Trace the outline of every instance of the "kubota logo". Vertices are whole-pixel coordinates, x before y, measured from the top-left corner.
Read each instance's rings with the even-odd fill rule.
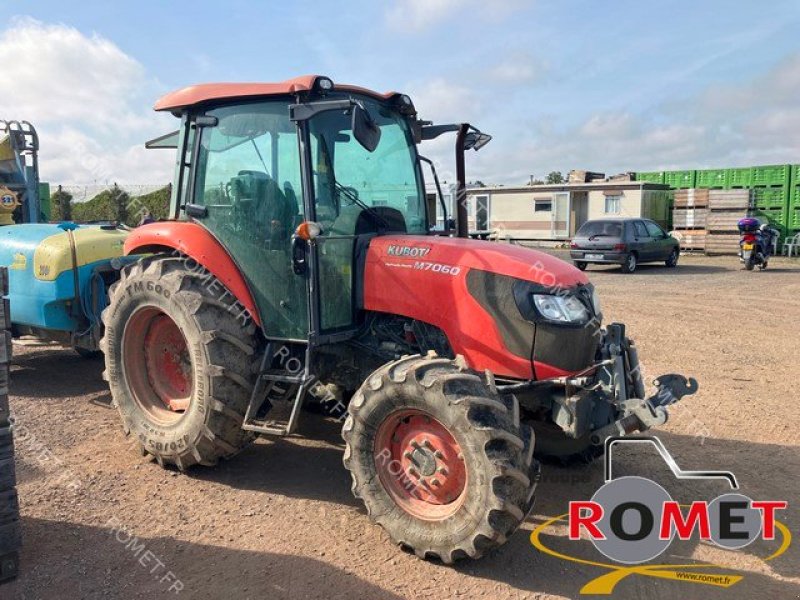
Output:
[[[787,509],[787,502],[782,500],[767,500],[755,501],[737,491],[725,493],[710,501],[695,501],[688,505],[678,504],[659,483],[643,477],[629,476],[614,479],[612,473],[612,451],[614,446],[623,443],[646,443],[654,446],[678,479],[724,479],[734,491],[739,489],[734,473],[723,471],[682,471],[657,437],[611,437],[606,442],[605,467],[606,483],[587,501],[570,501],[568,512],[545,522],[536,528],[531,535],[531,542],[538,550],[564,560],[606,568],[611,571],[585,584],[581,594],[610,594],[621,580],[633,574],[728,587],[740,581],[743,576],[735,574],[696,572],[701,568],[731,570],[723,565],[701,562],[690,564],[642,564],[661,556],[675,539],[688,540],[694,537],[711,542],[726,550],[735,550],[745,547],[757,539],[775,542],[776,550],[763,559],[769,561],[783,554],[791,543],[791,534],[787,527],[776,518],[776,511]],[[542,542],[541,535],[548,528],[566,520],[569,540],[577,541],[586,535],[599,553],[618,564],[611,564],[571,556],[548,547]]]
[[[387,254],[391,256],[408,257],[419,258],[424,257],[429,254],[431,248],[426,246],[416,246],[394,245],[389,245],[387,249]]]

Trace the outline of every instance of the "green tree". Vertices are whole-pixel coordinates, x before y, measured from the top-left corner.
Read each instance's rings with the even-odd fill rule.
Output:
[[[555,171],[551,171],[546,177],[546,184],[560,184],[565,182],[564,177],[561,172]]]
[[[129,219],[129,212],[128,208],[131,201],[130,195],[119,187],[115,183],[111,191],[111,199],[112,219],[121,224],[123,223],[127,223]]]
[[[59,222],[72,220],[73,216],[72,205],[73,196],[67,192],[66,193],[59,184],[57,191],[51,196],[51,220]]]

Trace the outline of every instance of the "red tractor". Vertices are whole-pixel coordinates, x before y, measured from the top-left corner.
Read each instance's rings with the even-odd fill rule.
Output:
[[[447,132],[456,132],[457,193],[464,198],[464,152],[491,139],[467,124],[437,126],[420,120],[409,96],[335,84],[325,76],[306,76],[276,84],[200,84],[166,95],[155,106],[180,118],[180,130],[149,143],[150,147],[178,147],[170,220],[141,226],[126,239],[125,252],[142,258],[124,267],[103,316],[106,375],[126,432],[162,465],[185,469],[232,457],[258,436],[293,434],[304,404],[343,415],[344,464],[352,475],[354,493],[396,542],[424,557],[450,562],[466,556],[475,558],[506,541],[531,511],[539,469],[534,453],[566,460],[596,457],[607,435],[643,430],[666,421],[665,405],[682,394],[680,376],[670,377],[655,398],[646,400],[635,349],[620,324],[601,329],[600,307],[592,286],[579,269],[543,253],[509,245],[468,239],[465,203],[459,201],[454,233],[443,202],[445,230],[432,230],[418,144]]]

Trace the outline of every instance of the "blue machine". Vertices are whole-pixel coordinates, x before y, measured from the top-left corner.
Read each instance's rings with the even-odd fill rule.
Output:
[[[123,262],[123,245],[128,232],[113,226],[41,223],[40,204],[38,194],[38,138],[34,129],[28,122],[0,121],[0,266],[9,267],[9,295],[12,332],[15,336],[32,335],[74,347],[82,356],[96,353],[102,330],[100,315],[106,304],[107,287],[117,279],[119,268]]]

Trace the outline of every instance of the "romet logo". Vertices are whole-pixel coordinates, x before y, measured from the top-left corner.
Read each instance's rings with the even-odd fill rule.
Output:
[[[425,256],[430,252],[431,248],[426,246],[416,246],[394,245],[389,245],[387,249],[387,254],[392,256],[420,258]]]
[[[779,548],[763,560],[771,560],[784,553],[791,543],[791,533],[776,517],[776,511],[787,509],[787,502],[782,500],[755,501],[735,491],[723,494],[710,501],[696,501],[687,506],[678,504],[661,485],[645,477],[629,476],[614,479],[611,471],[613,446],[625,443],[645,443],[654,445],[677,479],[724,479],[734,491],[739,489],[734,473],[723,471],[682,471],[657,437],[637,437],[612,437],[606,440],[605,469],[605,483],[590,500],[569,502],[569,513],[549,520],[535,529],[531,536],[532,544],[542,552],[570,561],[609,568],[611,572],[592,580],[581,589],[582,594],[610,594],[617,583],[629,575],[635,574],[728,587],[743,579],[741,575],[700,573],[693,570],[704,567],[726,569],[721,565],[702,563],[687,565],[641,565],[664,553],[674,539],[689,540],[695,535],[724,549],[735,550],[745,547],[757,539],[776,541],[780,531]],[[599,552],[616,563],[635,566],[618,566],[583,559],[562,554],[544,545],[541,540],[542,531],[557,522],[567,520],[570,541],[578,541],[584,533]]]

